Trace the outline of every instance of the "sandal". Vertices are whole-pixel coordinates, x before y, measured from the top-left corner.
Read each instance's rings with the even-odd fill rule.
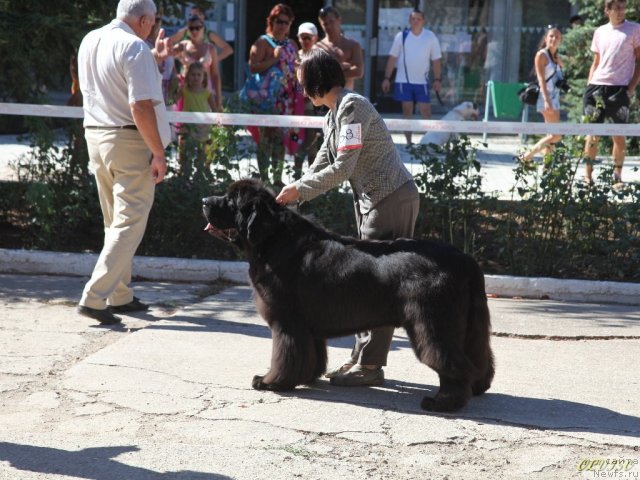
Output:
[[[621,177],[621,168],[616,166],[613,173],[613,184],[616,185],[624,184],[624,183]],[[617,170],[620,169],[620,173],[617,173],[615,170]]]
[[[371,386],[382,385],[384,382],[384,370],[380,367],[373,369],[366,369],[359,365],[355,365],[351,369],[344,373],[338,374],[330,379],[330,384],[338,386]]]
[[[348,372],[354,365],[355,364],[349,363],[348,362],[329,370],[325,372],[324,376],[327,378],[333,378],[341,374]]]

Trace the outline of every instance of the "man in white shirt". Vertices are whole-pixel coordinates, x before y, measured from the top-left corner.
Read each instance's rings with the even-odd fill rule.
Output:
[[[91,277],[84,289],[77,312],[104,324],[114,324],[121,321],[113,312],[145,311],[148,307],[135,297],[130,287],[133,256],[143,236],[154,196],[155,185],[163,180],[166,170],[165,147],[171,140],[157,63],[170,55],[170,43],[161,31],[153,51],[145,42],[155,23],[156,6],[152,0],[120,0],[117,9],[117,18],[107,25],[86,35],[80,46],[78,56],[79,80],[83,98],[85,137],[87,142],[91,169],[95,175],[105,228],[104,245]]]
[[[390,81],[394,68],[397,68],[394,86],[394,99],[401,102],[404,119],[412,118],[416,103],[424,119],[431,119],[431,105],[429,75],[431,62],[434,74],[433,89],[439,94],[441,87],[441,50],[439,41],[433,32],[424,28],[425,21],[424,13],[416,9],[411,12],[409,19],[411,28],[397,34],[392,45],[386,66],[382,89],[387,94],[390,89]],[[407,144],[411,144],[411,132],[405,132]]]

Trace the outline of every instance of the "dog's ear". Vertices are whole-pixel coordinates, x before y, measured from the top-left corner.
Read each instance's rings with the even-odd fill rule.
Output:
[[[278,216],[277,212],[273,211],[264,202],[254,202],[252,207],[248,214],[246,222],[246,239],[251,246],[256,246],[262,243],[273,235],[276,231],[278,227]]]

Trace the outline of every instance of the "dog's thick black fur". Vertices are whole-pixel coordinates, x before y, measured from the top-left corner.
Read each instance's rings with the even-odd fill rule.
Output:
[[[246,253],[258,311],[270,326],[273,338],[271,366],[267,375],[254,377],[252,385],[256,389],[289,390],[301,384],[311,384],[324,373],[327,362],[326,339],[389,325],[405,327],[417,358],[439,374],[440,388],[434,398],[425,397],[421,404],[423,409],[433,411],[453,411],[465,406],[472,394],[480,395],[490,387],[495,372],[490,343],[490,319],[482,270],[472,258],[449,245],[425,240],[366,241],[337,235],[323,229],[285,207],[278,205],[272,193],[253,180],[241,180],[231,185],[226,195],[203,198],[203,208],[209,232],[237,245]]]

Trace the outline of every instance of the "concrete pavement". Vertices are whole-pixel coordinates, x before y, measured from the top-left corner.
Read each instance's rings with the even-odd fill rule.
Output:
[[[491,389],[456,415],[432,415],[419,410],[420,398],[437,390],[436,373],[417,363],[403,331],[396,330],[383,387],[342,389],[324,381],[283,395],[251,390],[251,377],[268,369],[271,344],[268,328],[255,312],[246,283],[246,263],[136,258],[137,275],[149,280],[136,282],[137,295],[154,306],[149,313],[125,317],[122,327],[104,328],[75,313],[75,306],[96,256],[0,250],[0,479],[274,479],[307,478],[312,479],[521,478],[542,479],[599,478],[618,472],[617,478],[640,478],[640,295],[640,284],[487,276],[488,291],[500,297],[490,299],[498,373]],[[504,196],[512,185],[513,156],[520,147],[516,140],[489,136],[489,146],[477,155],[486,170],[486,191],[500,190]],[[330,342],[330,366],[349,356],[350,337]],[[0,146],[0,178],[11,178],[6,153],[21,151],[10,139]],[[612,461],[628,460],[623,471],[611,472]],[[640,175],[625,167],[625,179],[635,181]],[[632,157],[625,166],[640,164]],[[55,272],[66,276],[42,275]]]
[[[0,479],[313,479],[520,478],[541,479],[598,478],[599,460],[630,460],[627,479],[640,474],[640,313],[634,306],[523,299],[490,298],[497,372],[492,388],[456,415],[429,415],[418,408],[422,397],[437,390],[437,375],[416,361],[403,330],[396,331],[382,388],[337,388],[324,381],[284,394],[254,391],[250,386],[251,377],[268,369],[271,344],[268,327],[255,313],[248,286],[223,283],[136,282],[137,295],[154,306],[148,313],[124,317],[123,327],[103,328],[74,312],[86,277],[0,274]],[[332,366],[347,357],[352,339],[332,340],[329,353]],[[597,470],[580,472],[588,464]]]

